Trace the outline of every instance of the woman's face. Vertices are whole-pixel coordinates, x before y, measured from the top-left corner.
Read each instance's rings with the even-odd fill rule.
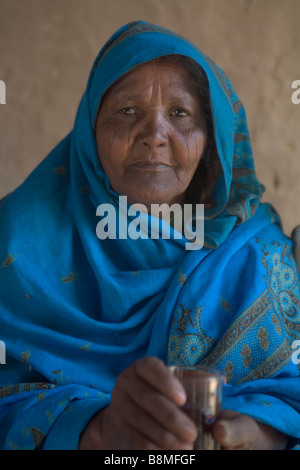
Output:
[[[127,196],[129,203],[143,203],[148,207],[152,204],[183,202],[186,189],[191,181],[204,150],[207,136],[206,125],[193,79],[182,64],[172,62],[165,58],[154,62],[150,62],[136,67],[115,84],[107,93],[99,111],[96,126],[96,138],[99,156],[103,168],[109,179],[112,189],[122,196]]]

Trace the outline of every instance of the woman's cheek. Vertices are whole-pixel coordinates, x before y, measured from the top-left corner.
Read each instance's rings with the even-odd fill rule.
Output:
[[[114,162],[118,162],[123,160],[127,152],[128,142],[128,135],[121,130],[115,129],[115,127],[108,132],[106,132],[99,136],[98,143],[98,152],[101,160],[107,160],[110,164],[114,164]]]
[[[181,157],[182,166],[186,167],[184,168],[197,166],[200,160],[204,150],[206,143],[206,137],[203,133],[198,130],[193,129],[189,129],[182,133],[181,140],[181,151],[178,152]]]

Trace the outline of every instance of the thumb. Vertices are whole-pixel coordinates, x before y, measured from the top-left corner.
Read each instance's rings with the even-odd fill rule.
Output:
[[[213,435],[217,442],[220,444],[222,448],[230,450],[243,450],[250,449],[253,445],[258,437],[259,429],[258,425],[255,420],[248,416],[229,410],[225,410],[219,417],[214,426],[213,431]]]

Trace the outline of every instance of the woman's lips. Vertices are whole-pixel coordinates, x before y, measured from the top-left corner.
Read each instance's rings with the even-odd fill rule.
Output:
[[[167,164],[162,162],[156,162],[142,161],[138,161],[140,162],[133,163],[131,166],[135,167],[142,170],[151,171],[160,171],[170,169],[170,165]]]

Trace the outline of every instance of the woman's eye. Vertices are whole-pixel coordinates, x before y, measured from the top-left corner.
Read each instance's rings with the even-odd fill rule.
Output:
[[[135,113],[135,109],[132,107],[125,107],[120,110],[121,115],[122,114],[129,115],[134,115]]]
[[[188,112],[182,109],[175,109],[174,111],[173,109],[172,115],[179,117],[184,117],[188,116]]]

